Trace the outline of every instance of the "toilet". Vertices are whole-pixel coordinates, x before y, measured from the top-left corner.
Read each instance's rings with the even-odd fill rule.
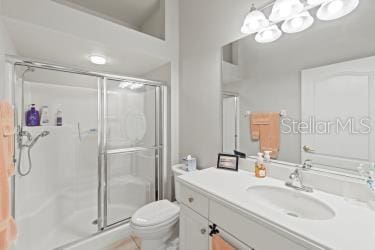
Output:
[[[173,203],[167,200],[160,200],[148,204],[139,209],[133,214],[130,225],[132,232],[132,234],[140,239],[142,250],[163,250],[167,249],[168,241],[171,239],[175,238],[178,228],[179,214],[180,208],[177,202]],[[179,164],[172,167],[174,179],[176,198],[178,201],[178,183],[176,183],[176,176],[184,174],[188,172],[183,169],[184,164]]]

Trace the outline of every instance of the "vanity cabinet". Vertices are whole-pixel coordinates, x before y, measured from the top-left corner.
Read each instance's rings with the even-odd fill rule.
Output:
[[[180,250],[211,250],[210,225],[216,225],[221,237],[237,249],[256,250],[271,250],[282,249],[295,250],[318,249],[304,244],[281,229],[273,228],[265,223],[254,218],[234,207],[230,204],[226,204],[200,192],[196,189],[187,185],[180,183],[180,200],[181,204],[180,221]]]
[[[190,208],[181,203],[180,224],[180,250],[189,250],[212,249],[209,233],[211,232],[209,227],[212,223],[210,224],[208,219],[203,217]],[[253,250],[244,243],[240,241],[227,232],[223,228],[217,227],[220,233],[221,237],[237,249],[249,250]]]
[[[224,230],[223,228],[219,227],[217,227],[218,230],[221,237],[232,246],[237,249],[242,250],[255,250],[244,243],[236,238],[232,235]],[[209,249],[212,249],[212,243],[210,239],[209,242]]]
[[[180,220],[179,224],[180,230],[180,250],[191,250],[208,249],[209,245],[209,230],[208,219],[203,217],[191,209],[187,207],[182,203],[180,209]]]

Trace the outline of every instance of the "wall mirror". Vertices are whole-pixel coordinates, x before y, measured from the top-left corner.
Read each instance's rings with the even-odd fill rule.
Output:
[[[311,9],[310,13],[314,20],[313,24],[306,30],[291,34],[283,32],[278,40],[268,43],[260,43],[255,40],[256,34],[252,34],[222,47],[222,133],[223,151],[229,153],[238,150],[254,157],[260,150],[260,140],[252,140],[251,115],[264,112],[280,113],[280,130],[279,151],[275,160],[299,164],[310,158],[313,162],[313,166],[319,169],[349,174],[358,175],[358,167],[362,164],[370,166],[375,159],[375,31],[372,26],[375,22],[375,1],[360,1],[358,7],[351,13],[337,20],[323,21],[317,18],[317,9]],[[265,9],[266,18],[269,14],[269,10]]]

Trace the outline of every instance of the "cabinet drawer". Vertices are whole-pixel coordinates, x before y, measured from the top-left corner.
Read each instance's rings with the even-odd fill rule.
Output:
[[[198,213],[204,217],[208,218],[208,198],[207,198],[193,190],[189,188],[184,185],[180,185],[180,202],[181,202]]]
[[[250,219],[244,215],[234,211],[232,208],[229,208],[214,201],[210,201],[210,216],[209,220],[233,235],[239,240],[257,250],[284,249],[295,250],[318,249],[314,247],[306,246],[300,242],[295,241],[269,228],[254,220]]]

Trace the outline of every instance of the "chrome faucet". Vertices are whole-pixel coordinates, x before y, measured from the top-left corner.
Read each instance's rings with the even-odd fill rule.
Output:
[[[313,189],[310,187],[304,185],[303,183],[303,179],[298,165],[297,168],[291,173],[289,177],[290,181],[289,181],[284,184],[288,187],[290,187],[296,190],[308,192],[313,192]],[[302,167],[303,169],[307,169],[303,167],[304,165]]]

